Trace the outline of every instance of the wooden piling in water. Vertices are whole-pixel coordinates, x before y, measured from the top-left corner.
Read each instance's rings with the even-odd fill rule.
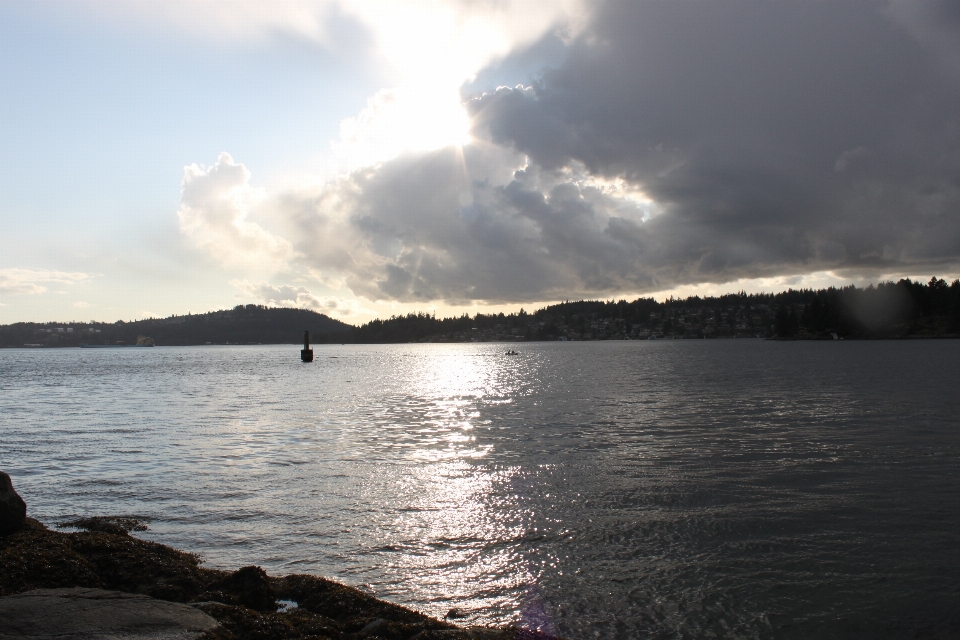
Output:
[[[310,347],[309,338],[309,331],[305,330],[304,335],[304,347],[301,351],[301,360],[304,362],[313,362],[313,351]]]

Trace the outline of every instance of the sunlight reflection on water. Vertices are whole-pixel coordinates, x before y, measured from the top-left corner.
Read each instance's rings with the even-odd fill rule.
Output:
[[[496,344],[317,347],[313,365],[300,364],[294,347],[164,348],[133,350],[0,350],[0,466],[12,474],[33,515],[49,522],[90,514],[133,514],[151,518],[149,538],[201,553],[211,565],[233,567],[256,562],[274,573],[312,572],[331,576],[442,617],[452,606],[469,611],[471,623],[517,622],[575,638],[840,637],[849,631],[880,638],[891,628],[925,629],[935,636],[960,624],[953,606],[960,598],[960,553],[955,536],[960,524],[960,446],[957,342],[809,344],[750,341],[523,344],[515,357]]]

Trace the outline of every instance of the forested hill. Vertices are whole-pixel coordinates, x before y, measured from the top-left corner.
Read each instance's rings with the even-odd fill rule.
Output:
[[[353,327],[313,311],[289,308],[272,308],[256,305],[241,305],[232,309],[201,314],[115,323],[20,323],[0,326],[0,347],[21,347],[26,345],[58,346],[63,347],[78,346],[82,343],[97,344],[136,344],[139,338],[152,340],[157,345],[248,344],[293,344],[301,341],[305,329],[313,335],[337,336]]]
[[[648,298],[626,301],[589,301],[567,302],[543,308],[532,313],[482,314],[441,319],[422,313],[375,320],[334,338],[338,342],[378,343],[403,342],[648,339],[653,338],[777,338],[794,339],[956,337],[960,332],[960,280],[951,284],[933,277],[927,284],[906,279],[863,288],[849,287],[818,290],[794,290],[773,294],[731,294],[718,297],[674,299],[661,302]]]

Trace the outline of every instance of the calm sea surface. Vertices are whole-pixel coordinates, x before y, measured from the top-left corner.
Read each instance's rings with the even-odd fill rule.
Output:
[[[299,345],[95,350],[0,350],[0,468],[9,472],[33,515],[49,525],[79,515],[136,515],[150,519],[145,537],[201,554],[211,566],[230,568],[256,563],[275,574],[302,572],[326,575],[441,617],[453,606],[471,611],[473,624],[515,622],[576,638],[952,637],[960,632],[960,341],[786,343],[732,340],[698,341],[356,346],[319,346],[313,364],[299,363]]]

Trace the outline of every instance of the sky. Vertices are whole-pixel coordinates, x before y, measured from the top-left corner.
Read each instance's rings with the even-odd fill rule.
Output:
[[[249,303],[310,308],[352,324],[417,310],[446,315],[536,308],[561,300],[681,296],[806,288],[960,275],[960,4],[945,0],[636,0],[531,2],[527,0],[316,0],[0,1],[0,322],[134,319],[211,311]]]

